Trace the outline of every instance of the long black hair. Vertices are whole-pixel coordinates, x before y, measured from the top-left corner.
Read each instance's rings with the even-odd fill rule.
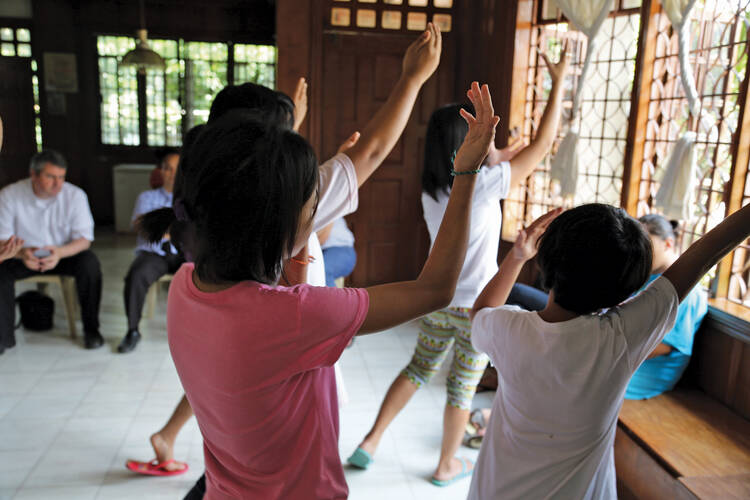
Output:
[[[453,156],[461,145],[468,131],[468,126],[466,122],[460,115],[460,109],[464,109],[473,114],[474,110],[472,104],[452,104],[436,109],[430,118],[427,129],[425,142],[424,163],[422,178],[422,190],[437,201],[439,193],[448,194],[453,182],[453,178],[450,174]]]
[[[141,228],[153,240],[159,238],[177,219],[176,213],[190,221],[195,233],[193,248],[196,272],[201,280],[210,283],[219,283],[251,280],[269,284],[275,283],[281,273],[282,261],[292,255],[297,236],[300,213],[304,205],[316,192],[318,181],[317,159],[311,146],[299,134],[260,119],[258,113],[234,110],[204,128],[184,156],[182,172],[183,178],[180,205],[155,224],[154,212],[144,216]]]

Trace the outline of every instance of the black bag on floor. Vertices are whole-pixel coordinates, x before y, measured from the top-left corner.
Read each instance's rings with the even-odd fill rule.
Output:
[[[19,303],[20,315],[20,319],[16,329],[21,325],[27,330],[40,331],[50,330],[53,326],[54,306],[54,301],[49,297],[35,290],[31,290],[23,293],[15,299]]]

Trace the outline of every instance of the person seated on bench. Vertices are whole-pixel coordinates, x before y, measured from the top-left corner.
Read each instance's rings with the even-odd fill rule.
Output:
[[[14,281],[43,273],[75,276],[85,336],[85,348],[91,349],[103,346],[103,339],[99,331],[99,308],[101,296],[102,276],[99,260],[90,249],[91,243],[94,239],[94,222],[86,195],[83,190],[65,181],[67,166],[65,159],[60,153],[52,150],[44,150],[32,157],[30,164],[30,178],[23,179],[0,190],[0,241],[9,240],[13,235],[26,241],[25,247],[18,251],[15,257],[0,263],[0,352],[15,345],[14,327],[15,317]]]
[[[146,296],[150,286],[165,274],[174,273],[186,260],[170,242],[168,234],[160,242],[151,244],[139,237],[135,251],[136,257],[131,265],[125,280],[124,299],[129,329],[117,348],[119,353],[126,353],[134,350],[141,337],[138,328]],[[137,199],[132,216],[131,223],[144,214],[157,209],[172,206],[174,181],[177,173],[180,156],[179,150],[174,148],[164,148],[159,152],[157,157],[163,183],[161,187],[142,192]]]
[[[694,336],[707,312],[707,296],[700,286],[696,286],[680,304],[674,326],[633,375],[625,394],[625,399],[648,399],[673,389],[687,367],[691,356]],[[651,238],[653,247],[652,273],[647,284],[659,277],[679,257],[676,243],[678,223],[669,221],[657,214],[648,214],[639,219]]]

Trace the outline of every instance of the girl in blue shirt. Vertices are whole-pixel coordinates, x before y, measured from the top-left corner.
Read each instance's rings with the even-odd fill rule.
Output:
[[[700,286],[696,286],[679,306],[675,325],[633,375],[625,394],[625,399],[647,399],[673,389],[688,365],[692,351],[694,337],[707,311],[707,302],[706,293]],[[638,219],[650,235],[653,247],[652,273],[647,284],[654,280],[679,258],[676,243],[677,223],[669,221],[657,214],[649,214]]]

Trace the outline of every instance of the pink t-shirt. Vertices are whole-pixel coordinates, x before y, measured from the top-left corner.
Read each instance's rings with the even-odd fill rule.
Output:
[[[332,365],[361,326],[368,312],[369,298],[365,289],[339,289],[301,285],[293,287],[273,287],[247,281],[217,293],[200,292],[192,281],[193,263],[186,263],[176,274],[170,287],[168,302],[168,339],[174,363],[203,435],[207,485],[206,500],[237,498],[286,499],[307,498],[346,499],[348,492],[338,451],[338,405]]]

